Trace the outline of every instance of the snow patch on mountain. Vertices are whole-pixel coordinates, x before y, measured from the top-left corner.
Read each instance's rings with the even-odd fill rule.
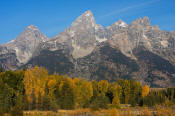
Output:
[[[95,36],[97,41],[101,43],[102,42],[106,41],[108,39],[104,37],[105,38],[100,38],[97,36]]]
[[[114,23],[116,25],[120,27],[128,27],[128,26],[124,21],[120,20],[118,22]]]

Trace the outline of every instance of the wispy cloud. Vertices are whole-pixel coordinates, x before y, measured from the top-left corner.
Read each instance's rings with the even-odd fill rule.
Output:
[[[122,13],[132,10],[142,7],[147,6],[156,2],[161,1],[159,0],[152,0],[148,2],[145,2],[138,4],[125,7],[124,7],[120,9],[118,9],[114,11],[109,13],[102,16],[101,18],[104,17],[106,17],[119,14]]]

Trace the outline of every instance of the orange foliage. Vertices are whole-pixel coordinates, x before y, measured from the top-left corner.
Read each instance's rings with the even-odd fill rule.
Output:
[[[150,86],[146,85],[142,87],[142,97],[144,97],[148,95],[149,93],[149,87]]]

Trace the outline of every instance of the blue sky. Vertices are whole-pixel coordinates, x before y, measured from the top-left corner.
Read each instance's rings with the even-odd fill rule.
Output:
[[[175,31],[175,0],[0,0],[0,43],[5,43],[17,37],[23,30],[27,26],[31,24],[39,27],[40,31],[50,38],[65,30],[65,28],[70,26],[73,21],[80,15],[86,11],[90,9],[93,13],[97,24],[102,24],[104,27],[110,25],[120,19],[124,20],[125,22],[130,23],[134,20],[141,17],[148,16],[150,20],[153,25],[158,24],[161,29],[169,31],[171,30]]]

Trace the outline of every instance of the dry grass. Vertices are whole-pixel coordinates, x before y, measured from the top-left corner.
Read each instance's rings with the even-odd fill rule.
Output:
[[[145,107],[146,108],[137,107],[139,108],[133,108],[117,109],[114,108],[106,110],[92,111],[89,109],[84,109],[68,110],[58,110],[58,112],[46,111],[24,111],[23,116],[139,116],[154,116],[155,113],[156,115],[157,116],[175,116],[175,110],[174,110],[171,108],[162,108],[158,107],[154,109],[150,109]],[[8,116],[10,115],[5,115]]]

